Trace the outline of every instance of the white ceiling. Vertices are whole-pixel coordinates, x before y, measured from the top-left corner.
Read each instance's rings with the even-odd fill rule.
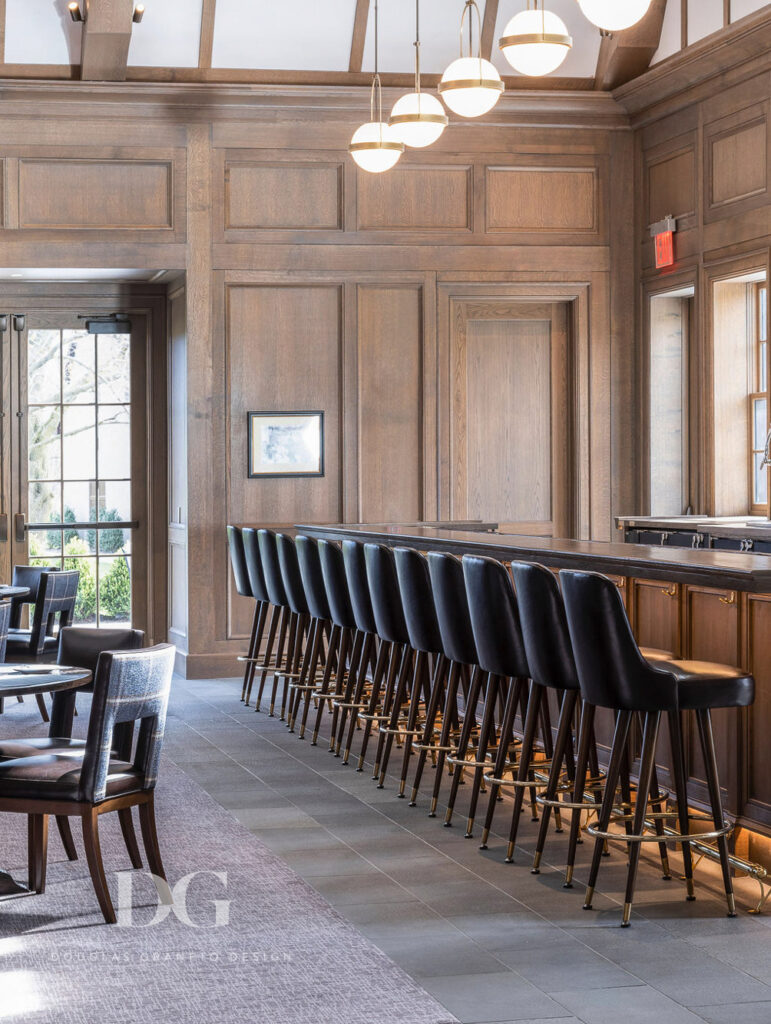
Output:
[[[348,69],[356,0],[216,0],[212,64],[214,68],[301,70],[342,72]],[[61,65],[80,62],[81,26],[72,22],[67,11],[67,0],[6,0],[5,62],[9,63]],[[134,26],[129,61],[133,66],[194,67],[198,65],[202,0],[146,0],[144,21]],[[458,33],[464,0],[421,0],[421,60],[424,71],[439,74],[458,54]],[[414,64],[414,0],[380,0],[380,68],[387,72],[410,72]],[[563,18],[574,41],[573,49],[554,77],[592,77],[600,42],[597,30],[582,16],[576,0],[546,0],[546,5]],[[689,0],[689,42],[693,42],[722,27],[722,0]],[[662,43],[655,62],[680,49],[680,0],[669,0]],[[515,74],[497,50],[497,41],[510,17],[525,7],[524,0],[500,0],[492,59],[503,73]],[[758,0],[731,0],[732,21],[770,5]],[[371,8],[364,57],[364,70],[373,70],[373,12]],[[479,0],[480,13],[484,15],[485,0]]]
[[[158,277],[158,271],[137,269],[77,268],[12,268],[0,267],[0,281],[51,282],[87,282],[91,281],[110,282],[149,281]]]

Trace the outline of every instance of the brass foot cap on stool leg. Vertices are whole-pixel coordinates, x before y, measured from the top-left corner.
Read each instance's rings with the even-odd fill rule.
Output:
[[[448,808],[446,812],[445,819],[443,823],[444,827],[451,827],[453,814],[453,808]]]
[[[624,903],[621,927],[629,927],[632,907],[632,903]]]
[[[480,848],[484,850],[488,848],[489,828],[486,828],[483,830]]]
[[[429,817],[436,817],[436,809],[438,801],[437,798],[432,798],[431,804],[430,806]]]
[[[668,858],[669,857],[665,856],[661,858],[662,868],[663,873],[662,876],[664,880],[671,880],[672,877],[669,864]]]
[[[506,863],[512,863],[514,855],[514,843],[509,842],[507,849],[505,860]]]
[[[693,879],[686,879],[687,891],[687,901],[695,901],[696,898],[694,888],[694,883]]]
[[[409,806],[416,806],[417,789],[413,788],[410,797]]]
[[[467,821],[467,828],[464,838],[473,838],[473,832],[474,818],[469,818]]]
[[[585,901],[582,909],[588,910],[592,910],[592,903],[594,891],[594,887],[587,887],[585,895]]]
[[[566,869],[565,878],[565,882],[563,883],[563,887],[568,889],[573,887],[573,881],[574,867],[570,864]]]
[[[347,765],[349,760],[350,752],[350,748],[347,748],[344,752],[343,760],[343,764]]]
[[[533,862],[531,873],[535,875],[540,874],[540,864],[542,856],[542,851],[536,851]]]
[[[398,796],[400,798],[404,798],[406,785],[406,780],[400,780],[400,786]]]
[[[728,912],[727,916],[730,918],[735,918],[737,915],[736,911],[735,898],[733,893],[729,893],[731,894],[727,894]]]

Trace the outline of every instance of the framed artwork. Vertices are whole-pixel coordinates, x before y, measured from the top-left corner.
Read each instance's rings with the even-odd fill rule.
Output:
[[[324,415],[322,411],[301,411],[267,412],[248,412],[248,478],[324,476]]]

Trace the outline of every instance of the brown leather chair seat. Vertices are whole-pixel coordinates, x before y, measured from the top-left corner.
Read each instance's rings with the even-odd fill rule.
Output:
[[[52,752],[0,762],[0,788],[3,796],[12,798],[75,801],[83,800],[81,773],[83,762],[83,748],[75,748],[70,752],[60,749]],[[104,799],[141,791],[143,775],[128,762],[110,759]]]
[[[38,755],[55,751],[85,751],[85,740],[60,737],[41,737],[35,738],[12,740],[14,739],[3,740],[0,744],[0,764],[10,760]]]

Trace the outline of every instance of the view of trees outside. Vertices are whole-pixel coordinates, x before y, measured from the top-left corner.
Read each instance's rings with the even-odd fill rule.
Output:
[[[131,531],[98,525],[131,521],[130,444],[130,335],[89,334],[84,330],[32,329],[28,330],[28,400],[29,562],[34,565],[48,565],[81,572],[74,622],[93,625],[131,622]],[[93,528],[67,528],[67,524],[94,524]]]

